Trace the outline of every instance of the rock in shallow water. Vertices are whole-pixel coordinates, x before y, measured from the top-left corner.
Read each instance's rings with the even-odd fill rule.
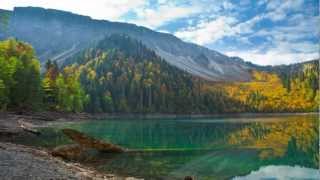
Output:
[[[59,146],[55,148],[51,151],[51,154],[54,156],[60,157],[67,160],[75,160],[79,161],[86,160],[94,155],[98,153],[97,150],[86,148],[83,147],[77,144],[73,144],[69,145],[65,145]]]

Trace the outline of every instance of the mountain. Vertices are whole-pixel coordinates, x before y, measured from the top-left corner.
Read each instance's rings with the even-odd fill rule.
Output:
[[[104,20],[94,20],[87,16],[78,15],[63,11],[31,7],[18,7],[11,11],[0,10],[2,26],[5,28],[0,28],[0,39],[5,39],[9,37],[15,37],[20,40],[27,42],[33,45],[39,58],[43,62],[49,59],[56,60],[61,64],[68,58],[102,39],[106,36],[114,33],[121,34],[126,34],[135,39],[142,42],[146,47],[152,50],[159,56],[169,63],[184,71],[186,71],[196,76],[212,81],[246,81],[250,80],[249,65],[239,58],[232,58],[207,48],[190,43],[187,43],[170,34],[162,33],[153,31],[147,28],[126,23],[112,22]]]
[[[114,35],[107,36],[96,44],[78,53],[72,57],[65,60],[65,64],[61,68],[75,68],[75,72],[80,73],[80,83],[89,97],[89,104],[85,106],[85,110],[89,112],[140,112],[185,113],[217,113],[240,112],[302,112],[317,111],[319,96],[319,61],[315,60],[297,64],[276,66],[266,66],[262,67],[258,66],[250,71],[252,79],[248,82],[209,82],[191,75],[175,67],[170,65],[141,43],[125,35],[112,34]]]
[[[187,114],[245,112],[317,112],[319,105],[319,60],[287,66],[264,67],[260,70],[256,69],[249,70],[252,78],[250,82],[210,82],[194,76],[171,65],[165,61],[152,50],[148,48],[140,42],[126,35],[113,34],[106,36],[98,42],[66,59],[62,65],[58,66],[57,62],[47,61],[44,66],[45,70],[40,77],[40,64],[31,45],[12,39],[0,42],[0,109],[19,110],[27,109],[77,112],[140,113],[180,113]]]
[[[175,113],[207,113],[228,112],[233,111],[241,105],[236,101],[234,101],[226,96],[226,94],[220,91],[206,91],[202,89],[202,85],[206,82],[169,64],[140,42],[133,39],[126,35],[113,34],[105,37],[94,46],[86,49],[67,59],[62,67],[65,69],[71,68],[73,72],[79,73],[79,79],[85,93],[87,93],[89,98],[88,103],[85,107],[86,112],[152,112]]]

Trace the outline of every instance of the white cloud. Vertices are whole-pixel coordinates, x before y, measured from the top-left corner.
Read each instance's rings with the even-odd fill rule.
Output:
[[[317,52],[311,53],[290,53],[292,52],[284,53],[277,52],[276,48],[265,53],[261,53],[254,51],[236,51],[224,52],[226,55],[231,56],[235,56],[240,57],[245,60],[248,61],[261,65],[275,65],[288,64],[301,62],[314,59],[319,58],[319,54]]]
[[[276,26],[270,29],[262,29],[247,36],[251,38],[258,37],[263,37],[267,39],[262,45],[255,45],[254,47],[250,47],[255,50],[237,50],[225,51],[226,54],[230,56],[238,56],[248,61],[259,64],[264,65],[273,64],[271,65],[283,64],[287,64],[309,60],[319,58],[319,46],[320,45],[309,39],[319,38],[319,30],[317,29],[319,22],[319,17],[308,17],[308,18],[298,15],[291,18],[298,20],[299,21],[293,21],[290,25],[286,26]],[[289,18],[289,22],[291,21]]]
[[[286,10],[291,10],[295,11],[300,9],[302,6],[304,1],[302,0],[286,1],[273,0],[269,0],[267,3],[267,5],[266,9],[269,10],[281,9]]]
[[[280,43],[274,48],[261,47],[254,50],[243,50],[225,51],[224,53],[229,56],[237,56],[243,58],[244,60],[252,62],[256,64],[263,65],[274,65],[287,64],[301,62],[314,59],[319,58],[319,54],[318,49],[319,49],[319,45],[306,42],[293,44],[285,43]]]
[[[230,2],[226,1],[224,1],[223,4],[222,3],[224,9],[227,10],[231,10],[235,8],[235,5]]]
[[[218,40],[228,36],[234,36],[244,42],[249,43],[247,39],[241,35],[253,33],[254,31],[253,29],[256,23],[263,19],[263,16],[258,15],[246,21],[237,24],[238,19],[231,17],[221,16],[213,20],[209,21],[202,21],[195,26],[191,26],[187,28],[180,30],[175,33],[176,36],[185,40],[189,41],[203,45],[216,42]]]
[[[216,43],[220,39],[224,37],[232,37],[239,43],[233,45],[225,50],[224,53],[230,56],[238,56],[248,61],[263,65],[273,64],[271,65],[284,64],[288,64],[296,62],[300,62],[312,59],[319,58],[319,45],[310,40],[311,39],[318,38],[320,33],[318,27],[320,23],[320,19],[319,16],[311,16],[307,17],[297,14],[288,19],[289,25],[279,26],[275,26],[271,28],[255,29],[256,24],[265,18],[268,18],[265,13],[254,17],[246,21],[238,23],[236,19],[229,17],[221,16],[211,21],[202,21],[196,26],[183,29],[175,33],[175,35],[185,40],[203,45]],[[256,37],[265,38],[262,44],[254,44],[250,42],[249,38],[254,38]],[[246,50],[241,49],[241,45],[245,45]],[[300,6],[296,5],[294,6],[297,8]]]
[[[165,4],[169,3],[169,0],[158,0],[158,2],[157,0],[158,4]]]
[[[187,22],[189,26],[193,25],[194,21],[193,19],[189,19]]]
[[[237,19],[229,17],[221,16],[220,17],[215,19],[211,21],[205,21],[201,22],[195,27],[189,27],[185,29],[179,31],[175,33],[176,36],[188,41],[191,41],[199,44],[202,45],[217,41],[225,36],[231,35],[235,32],[232,28],[233,24],[235,24]]]
[[[272,0],[273,1],[268,1],[266,8],[268,12],[267,14],[266,12],[265,18],[268,18],[274,22],[284,20],[287,16],[288,12],[293,12],[301,10],[303,6],[303,0],[286,1]]]
[[[288,19],[288,25],[284,26],[276,26],[272,28],[266,29],[261,29],[258,31],[250,35],[252,37],[266,37],[270,38],[269,41],[275,44],[285,44],[283,43],[291,44],[291,46],[300,44],[307,40],[314,39],[318,39],[320,35],[319,29],[317,28],[320,24],[320,20],[319,16],[312,16],[306,17],[299,14],[294,15],[296,16],[292,16],[292,18]],[[316,45],[316,43],[312,43],[310,44]]]
[[[156,31],[163,33],[170,34],[170,32],[166,30],[162,29]]]
[[[135,11],[137,15],[137,19],[130,21],[133,23],[151,28],[155,29],[168,22],[176,20],[180,18],[188,17],[197,13],[201,12],[201,8],[200,8],[196,6],[181,6],[173,4],[165,4],[161,3],[156,9],[152,9],[144,7],[145,8],[139,8],[135,10]]]
[[[253,31],[253,29],[256,23],[263,19],[263,16],[260,16],[258,15],[246,21],[242,22],[238,24],[234,27],[233,27],[237,34],[245,34],[252,33]]]
[[[270,12],[265,15],[265,18],[269,18],[271,20],[275,22],[278,21],[280,21],[286,18],[287,15],[286,12],[279,9],[280,10],[277,10]]]
[[[94,18],[99,19],[115,20],[119,20],[121,16],[128,12],[129,10],[137,8],[142,6],[146,4],[147,0],[97,0],[83,1],[79,2],[79,0],[49,0],[51,1],[45,0],[1,0],[1,8],[8,9],[12,9],[16,6],[32,6],[48,8],[63,10],[68,11],[72,11],[72,12],[84,15],[88,15]]]

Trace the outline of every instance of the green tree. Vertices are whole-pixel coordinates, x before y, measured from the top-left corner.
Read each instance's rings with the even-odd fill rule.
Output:
[[[33,48],[29,45],[12,39],[0,42],[0,76],[2,91],[0,99],[0,103],[3,109],[10,108],[19,110],[22,109],[34,109],[40,102],[40,64],[36,57]]]

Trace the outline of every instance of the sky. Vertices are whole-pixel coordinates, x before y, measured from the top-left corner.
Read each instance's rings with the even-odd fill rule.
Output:
[[[195,43],[220,52],[230,56],[237,56],[242,58],[247,61],[262,65],[274,65],[294,63],[319,58],[319,39],[320,33],[319,0],[80,0],[0,0],[0,9],[6,9],[11,10],[15,7],[20,6],[32,6],[64,10],[83,15],[88,15],[95,19],[101,19],[132,23],[150,28],[157,31],[173,34],[185,41]]]

